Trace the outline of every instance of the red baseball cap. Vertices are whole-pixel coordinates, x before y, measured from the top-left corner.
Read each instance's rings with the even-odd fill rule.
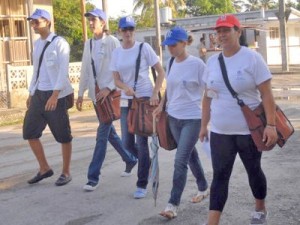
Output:
[[[239,28],[241,27],[239,20],[233,15],[223,15],[221,16],[217,19],[215,29],[219,28],[220,27],[229,27],[231,28],[235,26]]]

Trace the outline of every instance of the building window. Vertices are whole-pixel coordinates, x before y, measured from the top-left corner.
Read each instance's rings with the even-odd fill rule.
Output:
[[[279,39],[279,28],[277,27],[270,27],[269,34],[271,40]]]
[[[26,37],[25,27],[25,23],[24,20],[15,20],[14,23],[14,28],[15,32],[14,32],[16,36],[14,37]]]
[[[4,20],[0,20],[0,37],[8,37],[10,36],[9,29],[9,20],[5,19]]]

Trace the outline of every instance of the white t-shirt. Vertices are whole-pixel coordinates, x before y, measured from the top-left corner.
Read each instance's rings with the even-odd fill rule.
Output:
[[[207,68],[203,79],[206,84],[208,91],[212,97],[211,106],[211,131],[216,133],[232,135],[233,134],[239,134],[244,135],[250,133],[245,119],[239,105],[238,105],[236,100],[232,96],[225,84],[218,59],[219,53],[210,57],[207,63]],[[251,109],[255,109],[261,101],[261,98],[257,86],[267,80],[271,79],[272,76],[265,62],[260,54],[252,50],[245,47],[242,47],[233,57],[224,57],[224,59],[228,75],[229,81],[233,89],[238,93],[238,97],[243,100],[245,104],[249,106]]]
[[[178,119],[201,119],[202,115],[201,108],[201,102],[203,94],[204,86],[202,79],[203,74],[205,69],[205,65],[202,60],[196,57],[189,55],[184,61],[177,63],[175,59],[167,76],[167,111],[169,115]]]
[[[136,62],[138,55],[139,51],[139,47],[141,43],[136,41],[133,47],[125,50],[122,46],[115,49],[113,52],[110,68],[111,71],[115,71],[119,73],[122,82],[131,87],[135,86],[134,85],[135,74],[136,66]],[[159,61],[158,57],[152,48],[148,43],[144,43],[141,52],[141,60],[138,78],[136,86],[136,97],[152,97],[153,85],[149,76],[149,66],[151,67],[158,63]],[[127,99],[131,99],[133,97],[125,95],[124,91],[122,89],[122,94],[121,98]]]

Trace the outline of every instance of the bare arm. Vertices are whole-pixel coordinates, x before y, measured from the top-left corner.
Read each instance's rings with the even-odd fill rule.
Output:
[[[158,105],[159,101],[158,94],[162,86],[163,81],[165,77],[165,72],[162,67],[160,63],[159,62],[155,64],[154,67],[157,72],[158,75],[156,79],[155,85],[153,89],[152,97],[150,99],[150,104],[153,105]]]
[[[132,87],[127,86],[125,83],[123,83],[120,77],[120,74],[116,71],[113,72],[114,80],[116,87],[120,88],[121,89],[125,92],[126,95],[130,96],[134,96],[135,94],[135,93]]]
[[[260,92],[264,109],[266,115],[267,125],[264,131],[263,137],[263,141],[266,142],[266,146],[269,146],[275,143],[277,143],[276,142],[278,138],[275,126],[276,124],[276,120],[275,113],[276,107],[273,95],[272,94],[271,84],[271,80],[267,80],[259,85],[258,88]]]
[[[202,142],[206,139],[204,138],[208,138],[208,131],[207,127],[210,120],[210,112],[211,98],[207,97],[207,91],[206,88],[203,96],[202,105],[202,115],[201,124],[201,128],[199,136],[201,142]]]

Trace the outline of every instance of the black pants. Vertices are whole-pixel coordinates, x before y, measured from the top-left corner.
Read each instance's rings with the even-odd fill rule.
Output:
[[[225,205],[228,195],[228,186],[234,163],[237,153],[238,153],[247,172],[249,183],[253,196],[257,199],[265,199],[267,192],[267,185],[266,178],[261,168],[261,157],[262,153],[257,150],[250,135],[224,135],[211,132],[210,140],[213,171],[213,179],[211,187],[210,202],[210,210],[222,211]]]

